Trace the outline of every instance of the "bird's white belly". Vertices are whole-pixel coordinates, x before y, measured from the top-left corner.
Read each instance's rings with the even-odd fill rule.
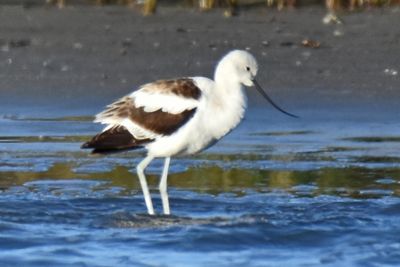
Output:
[[[165,157],[177,155],[193,154],[202,151],[215,143],[237,126],[243,117],[245,105],[241,104],[240,106],[236,106],[233,111],[225,110],[223,112],[217,113],[211,108],[207,108],[204,110],[199,110],[191,120],[175,133],[169,136],[158,137],[155,141],[146,146],[147,149],[150,155],[157,157]]]
[[[212,132],[208,130],[206,126],[199,123],[199,118],[194,118],[175,133],[169,136],[158,137],[155,141],[146,146],[149,154],[158,157],[165,157],[177,155],[192,154],[199,152],[215,142],[216,140]]]

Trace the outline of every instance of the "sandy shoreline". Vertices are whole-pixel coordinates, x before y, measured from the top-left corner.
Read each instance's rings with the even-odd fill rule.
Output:
[[[6,109],[18,103],[25,106],[39,107],[56,105],[75,106],[84,105],[100,107],[115,98],[129,92],[140,84],[160,78],[200,75],[212,76],[215,62],[228,51],[235,48],[248,49],[258,58],[260,66],[259,81],[280,101],[284,100],[289,105],[325,107],[360,105],[390,106],[395,107],[400,92],[400,33],[398,29],[400,8],[376,9],[359,13],[342,14],[343,25],[323,25],[322,19],[326,11],[322,8],[303,8],[293,11],[281,12],[270,9],[253,9],[242,12],[240,16],[229,19],[223,18],[220,10],[204,13],[189,9],[171,8],[161,8],[156,16],[142,17],[139,13],[123,7],[69,7],[63,10],[44,8],[29,8],[2,6],[0,10],[1,23],[0,28],[0,105]],[[321,42],[321,48],[303,47],[301,43],[305,38]]]

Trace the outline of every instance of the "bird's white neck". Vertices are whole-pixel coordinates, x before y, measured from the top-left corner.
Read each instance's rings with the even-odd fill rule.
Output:
[[[221,85],[220,88],[226,87],[223,85],[232,85],[241,86],[234,68],[226,58],[223,58],[218,64],[215,70],[214,76],[214,80],[216,84]]]
[[[230,132],[233,128],[239,124],[243,117],[247,103],[247,99],[242,85],[239,83],[232,80],[224,79],[219,79],[215,81],[215,86],[212,91],[213,96],[209,104],[209,105],[213,106],[209,109],[215,112],[208,118],[212,118],[208,123],[216,124],[212,127],[213,131],[213,136],[218,139]]]

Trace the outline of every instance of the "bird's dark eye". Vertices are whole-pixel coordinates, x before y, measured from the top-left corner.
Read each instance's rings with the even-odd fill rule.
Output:
[[[250,67],[248,65],[246,68],[247,71],[250,71]]]

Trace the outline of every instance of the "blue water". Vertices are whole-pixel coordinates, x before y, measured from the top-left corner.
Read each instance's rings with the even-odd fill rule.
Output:
[[[79,149],[80,143],[100,129],[86,115],[69,117],[61,111],[53,114],[18,114],[11,111],[0,119],[0,266],[364,266],[400,266],[400,125],[397,114],[340,113],[300,110],[301,120],[288,118],[270,109],[252,109],[241,126],[215,146],[201,154],[189,157],[173,158],[169,180],[169,193],[173,216],[149,216],[145,214],[145,208],[134,168],[144,155],[143,150],[100,157],[94,157]],[[148,169],[148,178],[157,211],[162,210],[156,186],[163,162],[157,159]]]

